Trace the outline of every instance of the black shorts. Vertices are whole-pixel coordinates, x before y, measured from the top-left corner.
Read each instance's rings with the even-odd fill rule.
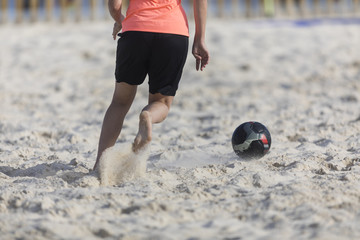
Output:
[[[127,32],[119,34],[120,38],[118,42],[116,60],[116,65],[115,76],[117,82],[125,82],[132,85],[139,85],[143,83],[147,74],[149,77],[149,92],[153,94],[158,93],[167,96],[175,96],[186,59],[188,51],[188,37],[180,35],[172,34],[132,31],[127,31]]]

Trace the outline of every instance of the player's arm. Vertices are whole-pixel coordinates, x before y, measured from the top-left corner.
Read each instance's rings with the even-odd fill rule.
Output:
[[[122,4],[122,0],[109,0],[108,3],[108,7],[110,14],[115,21],[113,29],[113,33],[112,33],[114,40],[116,39],[116,35],[121,31],[122,27],[122,22],[125,17],[122,15],[121,10]]]
[[[193,4],[194,9],[195,29],[194,43],[193,45],[192,52],[194,56],[196,59],[196,69],[199,70],[203,70],[206,65],[208,64],[209,60],[209,53],[206,47],[205,42],[206,16],[207,18],[207,0],[194,0],[194,6]]]
[[[110,14],[115,21],[116,22],[117,22],[120,26],[122,21],[121,14],[122,0],[109,0],[108,3],[108,7]]]

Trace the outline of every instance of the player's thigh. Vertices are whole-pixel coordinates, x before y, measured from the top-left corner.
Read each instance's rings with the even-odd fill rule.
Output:
[[[150,48],[148,47],[148,43],[151,39],[152,35],[150,33],[134,31],[130,31],[121,34],[121,36],[118,41],[117,51],[116,56],[116,63],[115,76],[117,82],[125,82],[132,85],[139,85],[143,83],[148,72],[148,60],[150,52]]]
[[[187,56],[188,48],[188,37],[179,35],[171,34],[159,34],[158,37],[152,46],[152,51],[149,69],[149,91],[153,94],[160,93],[167,96],[174,96],[178,88],[179,83]]]

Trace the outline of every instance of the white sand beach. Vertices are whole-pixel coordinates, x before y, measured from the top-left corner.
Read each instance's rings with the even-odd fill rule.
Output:
[[[116,42],[111,39],[112,22],[71,24],[0,25],[0,239],[268,239],[360,239],[360,24],[337,24],[325,22],[309,26],[301,26],[288,22],[208,20],[207,42],[212,58],[204,72],[196,72],[193,58],[189,52],[180,87],[168,118],[160,125],[153,125],[153,141],[145,155],[146,173],[139,173],[121,183],[101,185],[98,176],[90,171],[94,164],[102,120],[113,93]],[[247,161],[236,156],[231,147],[231,134],[239,124],[249,120],[262,122],[272,134],[272,146],[269,154],[259,160]],[[122,133],[116,146],[118,150],[128,149],[137,132],[138,114],[147,101],[147,83],[140,87],[135,101],[126,119]]]

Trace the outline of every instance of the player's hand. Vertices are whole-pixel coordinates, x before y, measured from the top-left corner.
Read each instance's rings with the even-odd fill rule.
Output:
[[[115,22],[113,27],[113,31],[112,36],[113,34],[113,39],[116,40],[116,38],[117,34],[121,31],[122,27],[122,25],[117,22]]]
[[[201,72],[209,62],[210,57],[206,45],[205,47],[205,43],[203,41],[197,40],[195,39],[193,44],[192,53],[196,60],[196,68],[197,72],[200,68]]]
[[[121,13],[120,20],[121,21],[116,21],[114,24],[113,29],[113,33],[112,33],[114,41],[115,39],[116,41],[116,37],[118,33],[122,30],[122,22],[125,18],[126,17],[122,14]]]

